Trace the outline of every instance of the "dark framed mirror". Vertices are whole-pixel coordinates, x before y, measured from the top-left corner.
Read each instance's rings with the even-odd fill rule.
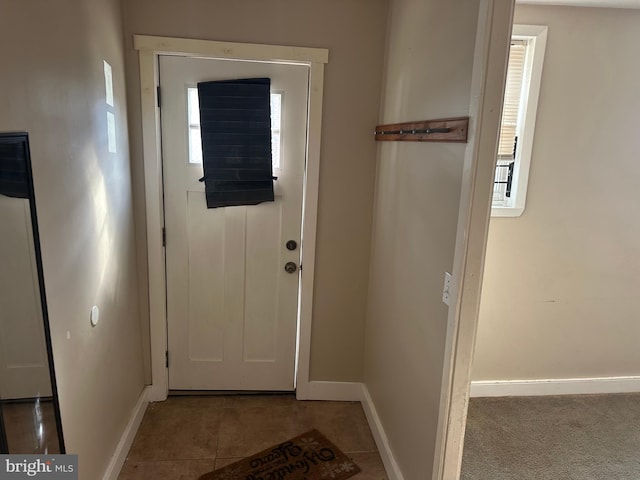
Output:
[[[43,272],[28,135],[28,133],[0,133],[0,266],[0,372],[0,453],[25,454],[44,454],[65,453],[55,375]]]

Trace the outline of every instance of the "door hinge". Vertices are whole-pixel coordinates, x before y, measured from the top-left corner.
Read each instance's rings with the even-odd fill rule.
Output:
[[[165,353],[165,361],[166,359],[165,363],[166,368],[170,367],[169,366],[169,353],[167,350]]]
[[[166,230],[163,226],[162,231],[162,246],[165,247],[166,247]]]
[[[157,96],[157,104],[158,108],[161,108],[161,87],[159,86],[158,85],[156,90]]]

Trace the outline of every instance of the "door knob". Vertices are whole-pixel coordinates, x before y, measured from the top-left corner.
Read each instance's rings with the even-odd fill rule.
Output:
[[[286,248],[291,251],[294,251],[297,247],[297,242],[294,240],[290,240],[286,242]]]
[[[284,267],[286,272],[290,274],[292,274],[296,272],[297,271],[297,267],[296,263],[292,262],[287,262]]]

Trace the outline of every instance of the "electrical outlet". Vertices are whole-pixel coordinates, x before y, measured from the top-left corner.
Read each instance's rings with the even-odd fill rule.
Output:
[[[450,273],[446,272],[445,271],[445,276],[443,289],[442,300],[446,305],[450,305],[450,291],[452,279],[452,275]]]

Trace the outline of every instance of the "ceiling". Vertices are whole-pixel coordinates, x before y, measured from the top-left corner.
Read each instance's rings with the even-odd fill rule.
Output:
[[[521,4],[546,5],[556,5],[573,6],[592,7],[617,8],[625,8],[640,9],[640,0],[516,0],[516,3]]]

